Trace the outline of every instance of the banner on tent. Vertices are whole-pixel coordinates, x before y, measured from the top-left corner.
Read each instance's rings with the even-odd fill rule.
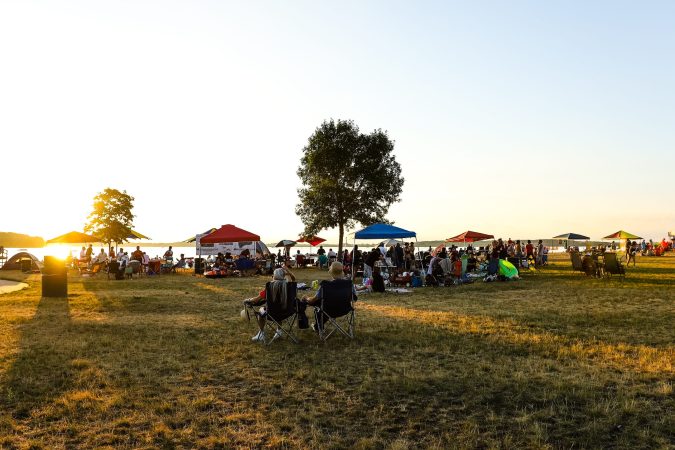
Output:
[[[196,254],[204,256],[216,255],[219,253],[229,253],[234,256],[240,255],[244,250],[248,250],[251,255],[255,255],[257,248],[257,253],[261,253],[265,254],[270,252],[262,242],[244,241],[240,242],[218,243],[206,243],[202,244],[200,240],[202,236],[206,236],[208,234],[196,235]]]

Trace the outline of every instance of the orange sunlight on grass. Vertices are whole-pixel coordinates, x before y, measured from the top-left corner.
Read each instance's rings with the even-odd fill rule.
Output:
[[[496,341],[528,346],[534,350],[544,353],[547,357],[585,359],[595,364],[613,367],[620,370],[630,370],[647,373],[666,373],[675,374],[673,363],[675,359],[675,346],[668,346],[663,350],[644,345],[608,344],[601,341],[585,341],[567,338],[548,332],[531,332],[513,321],[496,320],[486,316],[473,316],[444,311],[428,311],[410,308],[368,304],[359,304],[360,309],[368,310],[393,319],[412,321],[425,325],[442,328],[458,334],[470,334],[483,336]]]

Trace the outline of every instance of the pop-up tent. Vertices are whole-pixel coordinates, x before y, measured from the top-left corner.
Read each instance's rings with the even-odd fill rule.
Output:
[[[627,239],[642,239],[642,238],[636,235],[627,232],[623,230],[620,230],[603,238],[607,240],[612,239],[624,240]]]
[[[209,245],[223,243],[236,243],[250,245],[254,252],[269,253],[269,251],[265,245],[260,241],[260,236],[230,224],[227,224],[207,235],[199,237],[198,246],[201,254],[202,245],[205,244]]]
[[[569,241],[572,240],[572,241],[577,240],[586,240],[586,241],[590,239],[589,237],[579,234],[575,233],[566,233],[554,237],[551,239],[558,239],[561,241],[565,241],[564,245],[565,249],[569,247]],[[588,247],[588,244],[585,245]]]
[[[406,230],[392,225],[381,223],[376,223],[356,232],[354,236],[357,239],[384,239],[407,238],[416,238],[416,232]]]
[[[414,231],[405,230],[405,229],[388,224],[380,223],[376,223],[354,233],[354,239],[387,239],[414,238],[417,243],[416,234]],[[417,259],[421,261],[418,250],[417,255]],[[419,265],[423,267],[423,264]]]
[[[456,236],[446,239],[445,242],[455,242],[470,243],[483,240],[490,239],[494,239],[493,235],[472,231],[467,231]]]

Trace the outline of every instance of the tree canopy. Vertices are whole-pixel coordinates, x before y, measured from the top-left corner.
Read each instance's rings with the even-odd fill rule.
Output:
[[[134,198],[126,193],[126,191],[121,192],[117,189],[107,188],[105,190],[94,197],[93,210],[88,217],[88,222],[85,226],[84,231],[89,232],[101,238],[103,242],[109,243],[117,243],[124,242],[129,234],[133,225],[133,218],[135,217],[132,213]]]
[[[401,175],[401,167],[393,155],[394,143],[383,130],[378,129],[369,134],[361,134],[357,125],[351,120],[331,120],[323,122],[310,137],[303,153],[297,173],[302,183],[298,191],[300,202],[295,208],[305,227],[304,235],[314,235],[324,228],[339,227],[339,252],[342,248],[345,228],[352,228],[356,222],[366,225],[384,221],[390,205],[400,200],[404,179]]]

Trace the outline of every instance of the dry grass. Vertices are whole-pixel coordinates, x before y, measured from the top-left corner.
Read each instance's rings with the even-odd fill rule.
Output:
[[[673,393],[675,349],[675,256],[642,259],[625,280],[595,280],[571,273],[569,261],[560,261],[517,282],[475,284],[449,288],[422,288],[409,295],[363,295],[357,315],[357,339],[351,342],[339,337],[321,345],[310,330],[302,332],[300,346],[281,341],[267,348],[249,342],[254,324],[240,320],[241,301],[264,283],[264,278],[207,280],[183,274],[125,281],[70,277],[68,300],[40,298],[40,277],[11,273],[9,278],[28,281],[30,289],[0,296],[0,448],[359,448],[364,449],[465,448],[669,448],[675,440],[675,399]],[[322,272],[297,271],[302,282],[323,276]]]

